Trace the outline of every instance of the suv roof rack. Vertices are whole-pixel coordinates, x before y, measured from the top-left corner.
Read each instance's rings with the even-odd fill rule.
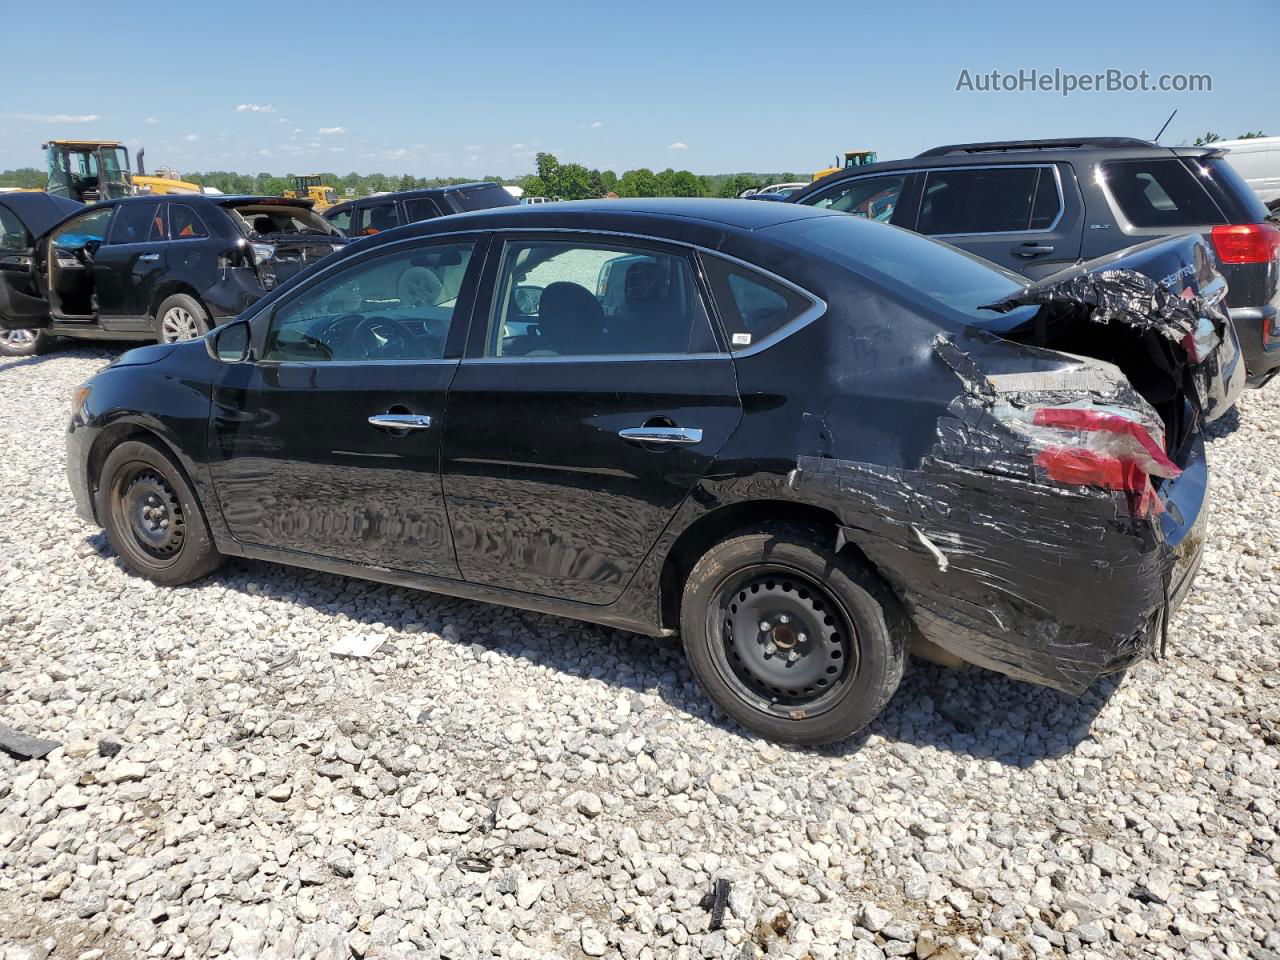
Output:
[[[923,157],[999,152],[1066,149],[1131,148],[1159,148],[1158,144],[1141,139],[1124,137],[1084,137],[1086,138],[1060,139],[1016,140],[945,145],[926,150],[916,156]]]

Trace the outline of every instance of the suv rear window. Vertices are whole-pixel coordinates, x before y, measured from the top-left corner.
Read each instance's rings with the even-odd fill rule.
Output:
[[[1126,220],[1136,228],[1158,228],[1224,224],[1228,220],[1191,171],[1178,158],[1119,160],[1102,162],[1101,169],[1106,188]]]
[[[472,211],[504,206],[518,205],[518,201],[507,191],[499,185],[486,185],[481,187],[452,191],[453,198],[463,211]]]

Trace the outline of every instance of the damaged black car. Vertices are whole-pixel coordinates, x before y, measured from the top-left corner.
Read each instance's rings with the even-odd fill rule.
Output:
[[[1152,242],[1034,283],[904,229],[795,205],[705,200],[633,200],[491,210],[405,226],[359,242],[291,281],[200,342],[157,345],[128,353],[76,391],[68,440],[68,472],[80,515],[101,525],[130,569],[163,585],[207,576],[229,555],[285,563],[587,620],[648,635],[680,635],[697,680],[729,717],[775,740],[811,744],[843,739],[872,719],[896,691],[908,652],[961,660],[1073,693],[1149,654],[1166,640],[1169,614],[1191,586],[1204,545],[1208,475],[1201,426],[1227,409],[1244,385],[1239,345],[1222,304],[1224,285],[1200,237]]]

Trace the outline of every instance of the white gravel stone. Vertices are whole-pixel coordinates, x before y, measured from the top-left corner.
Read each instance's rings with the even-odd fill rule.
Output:
[[[962,958],[1259,957],[1280,952],[1280,803],[1280,384],[1244,396],[1238,413],[1211,431],[1213,510],[1199,583],[1170,623],[1168,658],[1098,682],[1078,700],[988,673],[914,664],[885,713],[855,743],[817,752],[777,748],[720,721],[694,686],[678,646],[556,618],[240,559],[186,589],[166,590],[125,574],[98,530],[75,517],[62,469],[69,393],[115,353],[65,345],[37,361],[0,361],[0,422],[0,722],[65,745],[39,762],[0,757],[0,958],[235,957],[501,957],[618,956],[648,960],[671,957]],[[712,932],[702,899],[717,878],[731,881],[723,929]],[[370,658],[332,658],[327,651],[345,635],[385,638]]]

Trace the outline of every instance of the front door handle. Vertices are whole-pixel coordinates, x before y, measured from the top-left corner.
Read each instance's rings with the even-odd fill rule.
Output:
[[[430,428],[432,420],[429,415],[393,413],[384,413],[371,416],[367,420],[372,426],[401,430],[420,430]]]
[[[1053,253],[1055,248],[1051,245],[1047,245],[1030,243],[1025,243],[1013,248],[1011,252],[1017,256],[1027,258]]]
[[[139,261],[150,262],[158,261],[161,256],[157,253],[150,253],[146,254],[143,254],[138,257]]]
[[[628,441],[640,444],[655,444],[672,445],[701,443],[704,432],[698,428],[684,428],[673,426],[643,426],[634,428],[626,428],[619,431],[618,435]]]

